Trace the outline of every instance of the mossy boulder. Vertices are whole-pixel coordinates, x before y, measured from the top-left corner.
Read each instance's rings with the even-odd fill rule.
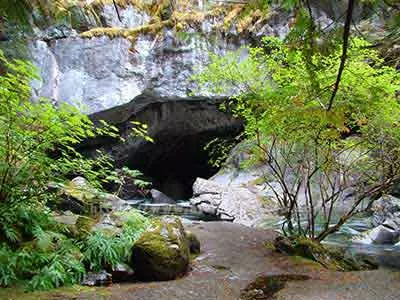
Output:
[[[54,208],[63,211],[69,210],[76,214],[85,215],[89,214],[93,216],[106,212],[113,211],[118,211],[127,209],[129,206],[126,202],[115,195],[102,192],[93,187],[84,177],[77,177],[64,184],[59,184],[53,187],[59,192],[60,200]]]
[[[84,239],[91,231],[96,222],[96,219],[85,216],[78,215],[68,211],[61,214],[54,214],[54,221],[60,226],[67,228],[68,234],[71,237],[80,239]]]
[[[184,275],[188,271],[190,254],[189,247],[189,243],[183,226],[179,218],[167,216],[153,221],[148,231],[144,232],[134,245],[132,249],[132,256],[131,263],[137,278],[144,281],[157,281],[172,280]]]

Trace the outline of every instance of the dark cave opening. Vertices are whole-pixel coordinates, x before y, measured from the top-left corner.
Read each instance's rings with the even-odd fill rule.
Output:
[[[196,177],[209,178],[219,170],[209,163],[209,152],[203,148],[210,141],[216,138],[223,140],[231,140],[243,130],[242,121],[234,118],[228,113],[220,111],[217,105],[208,103],[204,101],[174,101],[176,102],[153,103],[136,115],[135,119],[149,125],[149,134],[154,139],[154,143],[142,143],[132,148],[130,154],[126,159],[126,165],[133,169],[138,169],[153,182],[153,187],[175,200],[182,200],[189,199],[192,195],[192,187]]]
[[[147,177],[151,179],[154,188],[161,191],[168,196],[175,200],[188,200],[192,195],[192,187],[194,182],[197,177],[208,178],[214,175],[219,169],[212,166],[209,162],[209,152],[203,148],[211,140],[217,137],[224,139],[234,138],[235,132],[223,133],[210,132],[212,133],[202,133],[194,135],[174,136],[169,136],[165,134],[154,144],[148,144],[135,154],[135,159],[128,165],[132,168],[137,168]]]
[[[218,109],[218,103],[209,99],[178,100],[174,99],[151,99],[149,104],[149,97],[136,98],[132,103],[93,116],[98,119],[115,120],[114,124],[118,126],[126,139],[125,143],[97,140],[97,146],[92,143],[90,148],[95,149],[100,147],[110,153],[117,163],[117,167],[127,166],[131,169],[138,169],[145,175],[145,179],[151,181],[153,187],[175,200],[186,200],[192,197],[192,187],[196,177],[209,178],[219,170],[209,163],[209,152],[203,148],[207,143],[215,138],[219,138],[223,141],[232,140],[243,131],[243,122],[235,118],[230,114]],[[138,121],[148,125],[148,134],[153,138],[154,143],[147,142],[142,139],[128,137],[133,128],[131,121]],[[133,199],[129,192],[123,197],[127,199]],[[140,103],[145,103],[142,107]]]

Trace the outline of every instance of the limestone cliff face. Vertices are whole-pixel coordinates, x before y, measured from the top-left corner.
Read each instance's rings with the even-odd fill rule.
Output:
[[[217,16],[203,16],[192,25],[179,23],[172,27],[166,25],[151,33],[147,33],[151,16],[131,5],[119,9],[121,21],[112,5],[105,5],[100,8],[101,29],[93,29],[96,25],[89,18],[85,19],[88,32],[81,34],[67,26],[54,26],[38,32],[37,38],[29,45],[33,60],[40,70],[42,80],[33,83],[35,97],[43,96],[52,99],[55,103],[63,101],[76,105],[89,114],[100,112],[133,101],[140,95],[147,95],[150,104],[153,98],[176,98],[190,100],[196,92],[195,85],[190,79],[192,74],[199,71],[207,62],[210,53],[223,54],[227,51],[239,49],[243,45],[263,35],[285,36],[289,30],[288,20],[284,15],[274,14],[253,27],[251,32],[231,26],[223,30],[219,29],[224,19]],[[181,29],[177,34],[177,27]],[[134,40],[131,33],[135,34]]]
[[[51,99],[56,103],[63,101],[76,105],[89,114],[100,112],[133,101],[139,96],[147,96],[149,105],[156,98],[191,100],[194,94],[213,98],[213,95],[199,94],[196,90],[195,85],[190,79],[192,74],[199,71],[207,63],[210,53],[223,54],[229,51],[238,49],[242,46],[256,43],[265,35],[283,37],[287,35],[293,22],[293,14],[273,5],[268,7],[252,6],[248,4],[219,4],[224,2],[167,0],[118,0],[118,13],[110,0],[97,0],[75,1],[63,0],[68,11],[68,18],[57,24],[43,26],[43,17],[34,15],[37,24],[41,24],[30,44],[30,52],[33,60],[40,70],[42,80],[33,83],[35,97],[43,96]],[[330,1],[311,1],[313,8],[313,16],[321,27],[330,27],[333,18],[339,20],[345,8],[342,4]],[[68,7],[69,2],[81,4]],[[357,19],[362,12],[356,12]]]

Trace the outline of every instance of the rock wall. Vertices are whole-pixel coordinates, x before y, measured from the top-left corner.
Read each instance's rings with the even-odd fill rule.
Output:
[[[80,34],[66,25],[53,26],[36,33],[36,38],[30,43],[30,50],[34,63],[38,66],[42,80],[33,82],[34,97],[48,97],[56,103],[63,101],[76,105],[89,114],[106,110],[127,103],[144,94],[167,98],[191,99],[192,95],[212,97],[212,95],[197,93],[195,85],[189,78],[207,63],[210,53],[221,54],[234,50],[264,35],[274,35],[284,37],[289,31],[289,20],[285,14],[273,14],[268,22],[263,22],[254,27],[251,33],[240,33],[234,25],[226,32],[216,30],[223,20],[217,17],[204,18],[194,26],[188,24],[184,31],[177,33],[176,28],[165,27],[157,33],[139,32],[134,40],[124,37],[113,36],[110,32],[126,28],[140,30],[141,26],[149,23],[151,17],[146,12],[140,11],[131,5],[120,9],[121,20],[120,22],[112,5],[106,5],[101,8],[100,15],[102,30],[109,30],[108,34],[89,38],[87,34]],[[81,20],[87,30],[97,26],[89,17]]]

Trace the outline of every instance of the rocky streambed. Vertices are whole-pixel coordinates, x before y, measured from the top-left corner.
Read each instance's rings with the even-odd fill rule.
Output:
[[[289,257],[275,252],[269,249],[265,245],[276,237],[276,233],[270,230],[259,230],[236,224],[225,222],[207,222],[189,225],[185,227],[197,235],[202,245],[201,254],[192,260],[192,268],[186,276],[177,280],[160,282],[115,284],[109,287],[97,288],[76,288],[52,292],[23,295],[25,299],[76,299],[174,299],[179,300],[220,299],[224,300],[241,299],[272,299],[271,297],[282,299],[397,299],[400,295],[400,273],[384,269],[365,272],[350,272],[346,273],[329,271],[317,264],[297,257]],[[12,298],[16,291],[8,291]]]

